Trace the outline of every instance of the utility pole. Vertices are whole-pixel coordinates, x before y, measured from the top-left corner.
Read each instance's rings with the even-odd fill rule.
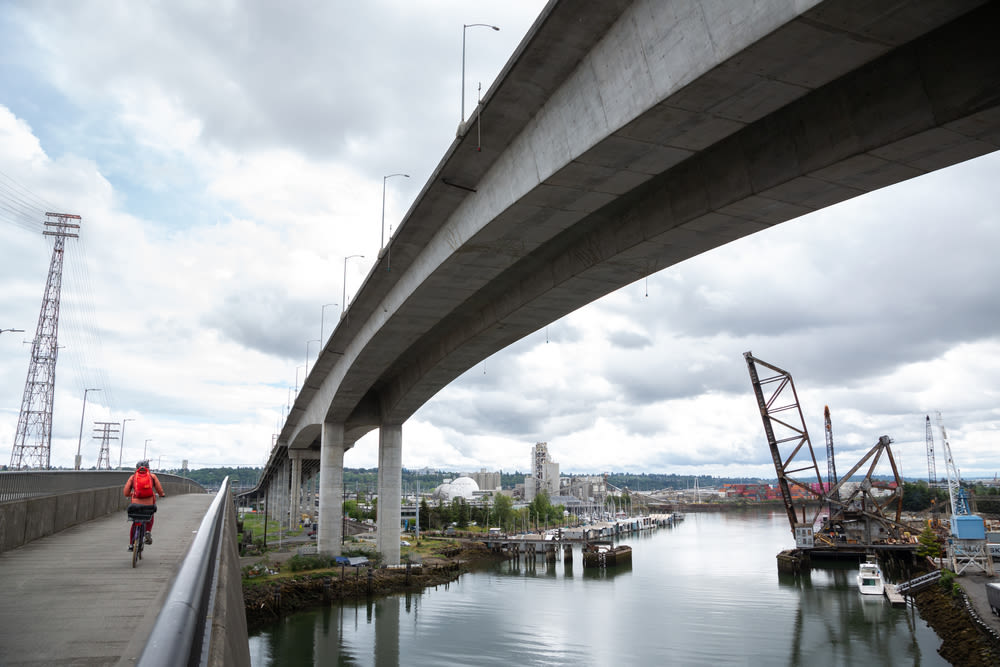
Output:
[[[111,470],[109,445],[112,440],[118,439],[119,429],[119,424],[116,422],[94,422],[95,426],[94,431],[95,432],[94,439],[100,438],[101,441],[97,466],[98,470]]]
[[[58,326],[65,238],[78,238],[81,218],[77,215],[54,213],[46,213],[43,235],[53,237],[54,245],[44,294],[35,335],[32,342],[31,357],[23,393],[22,403],[10,463],[12,469],[38,468],[50,469],[52,418],[56,364],[58,353]]]

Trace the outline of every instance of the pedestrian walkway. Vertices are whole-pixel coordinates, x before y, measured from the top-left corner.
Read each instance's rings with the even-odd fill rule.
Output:
[[[133,570],[127,549],[129,524],[125,510],[79,525],[0,554],[0,665],[11,667],[133,665],[143,649],[166,594],[214,496],[210,494],[187,494],[160,499],[153,530],[154,543],[144,549],[142,561]]]
[[[962,575],[958,576],[954,580],[960,585],[966,594],[972,607],[980,618],[985,626],[993,632],[995,636],[1000,636],[1000,617],[992,614],[988,601],[985,586],[986,582],[1000,583],[1000,577],[990,577],[982,573],[973,573],[967,572]]]

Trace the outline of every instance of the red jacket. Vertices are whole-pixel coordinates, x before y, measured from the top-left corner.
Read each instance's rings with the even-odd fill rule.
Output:
[[[154,495],[144,498],[138,498],[133,495],[134,487],[134,480],[135,474],[130,476],[124,488],[124,496],[132,496],[131,501],[132,503],[144,505],[155,505],[157,493],[161,497],[166,497],[163,489],[156,475],[150,471],[149,473],[154,489]]]

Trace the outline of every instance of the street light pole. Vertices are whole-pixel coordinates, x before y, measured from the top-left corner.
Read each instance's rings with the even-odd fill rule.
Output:
[[[321,343],[320,339],[312,339],[307,341],[306,342],[306,354],[305,373],[305,377],[308,378],[308,370],[309,348],[309,344],[313,342]]]
[[[101,391],[101,389],[95,388],[86,388],[85,391],[83,405],[81,414],[80,429],[78,440],[78,449],[75,461],[75,470],[81,470],[81,456],[82,434],[85,410],[87,399],[87,394],[91,391]]]
[[[363,255],[355,254],[357,255],[351,255],[344,258],[344,270],[343,281],[342,306],[342,316],[346,311],[346,271],[347,261],[352,258],[358,257],[359,258],[363,258]]]
[[[125,425],[127,421],[134,421],[134,418],[127,418],[123,419],[122,426],[122,430],[120,444],[120,449],[119,468],[121,467],[122,461],[123,445],[124,441]]]
[[[320,336],[321,344],[321,349],[324,339],[324,328],[325,308],[329,306],[335,306],[340,304],[334,303],[324,304],[321,308],[321,338]]]
[[[464,125],[465,118],[464,114],[465,102],[464,92],[465,88],[465,63],[466,41],[466,31],[468,27],[488,27],[495,31],[500,31],[499,27],[487,24],[476,23],[478,24],[464,24],[463,27],[462,52],[461,88],[462,104],[461,108],[462,112],[460,128]]]
[[[409,174],[399,173],[393,173],[395,174],[390,174],[383,177],[382,207],[381,228],[382,235],[380,243],[380,254],[385,245],[384,237],[385,233],[384,215],[385,213],[385,204],[386,182],[388,178],[398,176],[409,178]]]
[[[143,460],[146,460],[148,442],[149,442],[153,439],[146,439],[144,445],[143,456]]]

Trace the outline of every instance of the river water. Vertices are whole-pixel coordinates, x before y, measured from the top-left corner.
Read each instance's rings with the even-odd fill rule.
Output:
[[[447,586],[355,604],[345,604],[291,616],[249,638],[253,667],[324,665],[404,665],[436,667],[443,665],[779,665],[818,667],[829,665],[948,665],[937,653],[941,641],[912,608],[892,608],[882,597],[860,596],[855,583],[856,564],[830,565],[801,576],[778,575],[775,555],[794,544],[784,512],[733,513],[691,514],[675,526],[624,539],[634,549],[632,566],[604,571],[584,570],[579,549],[575,550],[572,564],[547,564],[544,558],[506,562],[484,571],[466,574]]]

